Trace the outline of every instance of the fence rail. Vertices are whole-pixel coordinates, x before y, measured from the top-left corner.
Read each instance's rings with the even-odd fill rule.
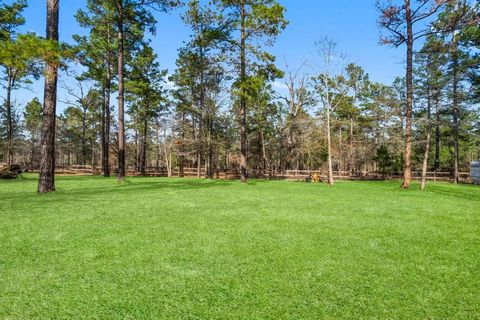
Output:
[[[357,172],[352,173],[345,171],[333,171],[334,179],[341,180],[399,180],[403,178],[403,174],[387,175],[377,172],[365,172],[361,173]],[[304,180],[312,174],[316,173],[320,175],[325,181],[328,176],[327,172],[320,170],[287,170],[286,172],[287,180],[293,180],[297,181]],[[426,179],[430,181],[436,181],[453,182],[454,180],[453,174],[449,172],[439,172],[433,171],[427,173]],[[471,183],[470,173],[466,172],[459,172],[459,181],[467,183]],[[422,176],[422,172],[418,171],[412,171],[412,180],[420,180]]]
[[[323,170],[297,170],[275,171],[249,170],[249,177],[264,179],[278,179],[296,181],[304,181],[312,174],[316,173],[320,175],[323,180],[327,180],[327,172]],[[339,180],[399,180],[403,178],[401,173],[391,175],[387,175],[377,172],[363,172],[333,171],[334,179]],[[97,175],[101,174],[101,168],[84,165],[75,165],[68,167],[60,167],[56,169],[56,174],[63,175]],[[453,182],[453,174],[450,172],[432,171],[427,173],[427,180],[434,181]],[[213,178],[222,179],[237,179],[241,176],[238,170],[232,170],[218,169],[213,171]],[[179,168],[173,168],[170,177],[198,177],[198,168],[183,168],[183,176]],[[147,167],[145,171],[145,176],[158,177],[169,177],[167,168]],[[466,183],[472,183],[471,177],[469,172],[460,172],[459,177],[460,181]],[[131,166],[126,171],[127,176],[141,176],[143,174]],[[418,171],[412,171],[412,180],[420,180],[422,172]],[[200,168],[200,177],[205,177],[206,173],[205,168]],[[112,176],[117,173],[116,168],[111,168]],[[29,172],[39,172],[34,169]]]

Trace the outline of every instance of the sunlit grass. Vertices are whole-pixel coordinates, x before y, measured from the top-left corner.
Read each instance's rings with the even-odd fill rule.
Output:
[[[87,177],[58,178],[56,193],[37,197],[35,176],[28,175],[19,181],[0,181],[0,319],[323,319],[480,319],[480,187],[433,184],[423,193],[413,189],[404,192],[396,182],[343,182],[334,186],[278,181],[251,181],[247,186],[234,181],[214,181],[149,178],[129,178],[125,184],[117,185],[115,178]]]

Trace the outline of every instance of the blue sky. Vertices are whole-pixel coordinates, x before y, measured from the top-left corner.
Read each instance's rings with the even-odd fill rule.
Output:
[[[316,61],[313,43],[324,35],[338,42],[339,49],[347,54],[348,60],[364,67],[374,81],[391,83],[395,77],[403,75],[403,64],[404,48],[396,49],[380,46],[378,42],[380,32],[376,23],[378,14],[375,7],[375,0],[278,0],[287,10],[286,16],[290,23],[287,28],[279,37],[276,44],[271,50],[277,57],[279,67],[283,68],[286,61],[292,69],[307,61]],[[189,32],[180,19],[181,8],[169,14],[155,14],[158,21],[157,34],[152,40],[152,45],[158,54],[160,62],[163,68],[167,68],[170,72],[174,69],[177,50],[189,36]],[[75,12],[84,5],[85,1],[81,0],[60,0],[60,37],[62,41],[72,42],[72,34],[86,32],[80,29],[74,18]],[[32,31],[44,36],[45,22],[45,0],[28,0],[29,6],[25,13],[27,22],[23,30]],[[15,94],[17,102],[24,104],[34,96],[42,97],[43,81],[32,84],[30,92],[19,91]],[[61,89],[59,100],[65,100],[64,93]],[[59,111],[63,109],[60,102]],[[64,75],[63,80],[69,81]]]

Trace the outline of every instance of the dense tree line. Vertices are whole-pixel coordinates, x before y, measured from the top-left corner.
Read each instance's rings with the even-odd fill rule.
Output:
[[[58,1],[48,0],[47,38],[43,39],[32,33],[18,33],[25,21],[22,15],[27,3],[21,0],[0,5],[0,58],[2,94],[0,137],[0,156],[7,164],[18,163],[40,170],[43,180],[39,192],[54,190],[53,167],[79,164],[100,167],[103,176],[109,176],[113,170],[122,182],[129,167],[145,175],[148,167],[166,170],[169,176],[176,167],[182,176],[185,168],[195,168],[198,177],[214,178],[217,170],[237,170],[243,183],[251,173],[325,168],[330,185],[334,183],[334,170],[353,175],[369,172],[404,175],[403,187],[408,188],[413,170],[425,172],[432,170],[452,172],[455,182],[459,180],[459,172],[468,170],[469,163],[480,156],[479,71],[479,4],[463,0],[430,0],[378,2],[379,26],[384,32],[380,40],[381,44],[406,47],[406,74],[390,84],[373,82],[363,67],[349,62],[328,38],[319,39],[316,45],[318,67],[279,65],[269,50],[276,38],[289,25],[284,16],[285,10],[276,0],[215,0],[208,4],[198,0],[188,1],[182,18],[192,35],[178,51],[176,70],[165,71],[151,45],[151,37],[156,31],[154,12],[167,12],[182,5],[179,1],[105,0],[86,0],[86,7],[74,16],[87,35],[76,35],[70,44],[58,44]],[[11,100],[11,91],[21,89],[43,75],[45,79],[45,100],[43,104],[35,98],[24,107]],[[69,81],[61,85],[68,96],[59,98],[66,107],[55,117],[58,67],[67,70]]]

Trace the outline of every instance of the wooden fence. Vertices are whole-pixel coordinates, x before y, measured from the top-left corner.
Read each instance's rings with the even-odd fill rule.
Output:
[[[249,177],[263,179],[277,179],[295,181],[304,181],[311,174],[318,173],[322,178],[322,180],[327,180],[327,172],[323,170],[286,170],[286,172],[254,170],[249,170]],[[386,175],[376,172],[362,172],[334,171],[334,179],[339,180],[400,180],[403,178],[401,174],[393,175]],[[101,175],[101,167],[94,167],[86,165],[75,165],[68,167],[60,167],[56,169],[56,174],[61,175]],[[453,182],[453,174],[449,172],[427,172],[427,181],[434,181]],[[213,178],[220,179],[240,179],[240,174],[238,170],[215,170],[213,173]],[[145,176],[156,177],[168,177],[168,172],[166,168],[148,167],[146,169]],[[183,177],[198,177],[198,168],[183,168]],[[472,183],[470,173],[466,172],[461,172],[459,177],[461,182],[466,183]],[[127,176],[140,176],[143,174],[134,168],[130,167],[126,172]],[[412,180],[421,180],[421,172],[415,170],[412,174]],[[171,173],[171,177],[181,177],[179,168],[174,168]],[[200,177],[206,177],[205,168],[200,168]],[[117,172],[116,168],[112,168],[110,173],[114,176]],[[30,172],[38,172],[38,170],[30,170]]]
[[[400,180],[403,178],[402,174],[394,175],[386,175],[376,172],[366,172],[360,173],[356,172],[352,173],[347,171],[333,171],[334,179],[339,180]],[[286,170],[286,180],[303,181],[311,174],[317,173],[321,176],[323,180],[327,180],[328,176],[327,172],[319,170]],[[438,172],[435,171],[431,172],[427,172],[427,181],[434,181],[453,182],[453,174],[449,172]],[[470,173],[466,172],[460,172],[459,177],[460,181],[464,183],[471,183]],[[412,180],[421,180],[422,172],[416,171],[412,171]]]

